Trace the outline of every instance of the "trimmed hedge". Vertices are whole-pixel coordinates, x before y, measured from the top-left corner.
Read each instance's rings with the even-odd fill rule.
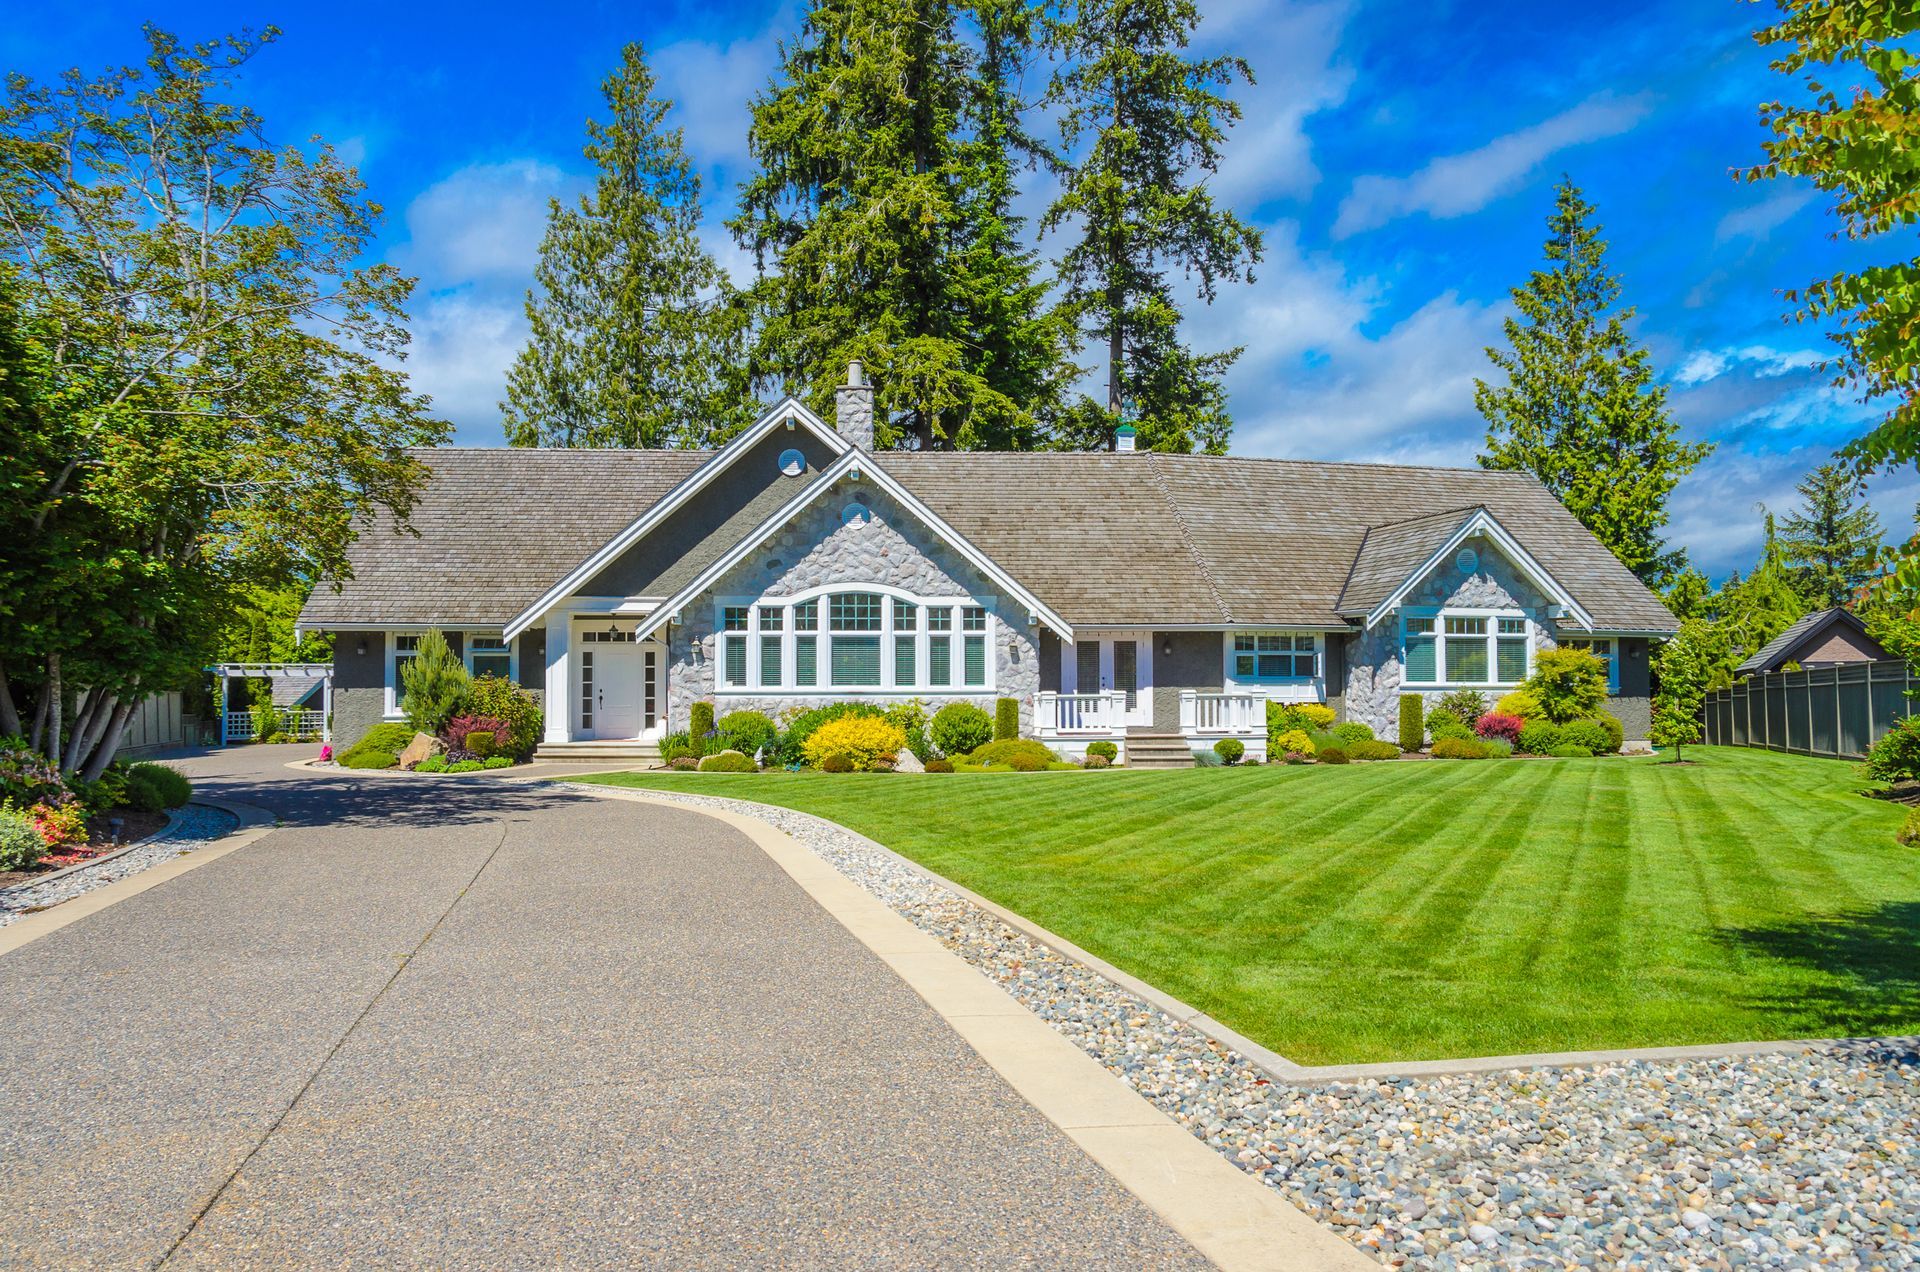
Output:
[[[1398,739],[1401,750],[1405,752],[1419,752],[1425,743],[1424,700],[1419,694],[1402,694],[1399,699],[1398,718]]]
[[[1589,748],[1584,746],[1572,744],[1563,744],[1553,748],[1549,753],[1552,757],[1561,758],[1593,758],[1594,752]]]
[[[1550,753],[1561,741],[1561,728],[1542,718],[1529,720],[1522,726],[1517,739],[1517,748],[1524,753],[1542,755]]]
[[[1349,759],[1359,761],[1395,760],[1401,752],[1399,747],[1392,743],[1375,740],[1357,742],[1346,748]]]
[[[1490,758],[1491,753],[1485,743],[1477,739],[1448,737],[1436,739],[1431,748],[1431,753],[1435,758],[1477,760]]]
[[[384,723],[375,726],[350,748],[338,757],[338,762],[345,767],[360,769],[388,768],[397,765],[397,756],[413,738],[415,732],[410,725],[399,723]],[[366,762],[371,758],[380,755],[386,755],[385,763]]]
[[[1216,741],[1213,749],[1227,765],[1237,765],[1245,755],[1245,744],[1237,739],[1227,738]]]
[[[165,765],[152,762],[143,762],[132,765],[126,773],[125,782],[128,803],[135,807],[156,812],[182,806],[191,798],[192,785],[185,776]]]
[[[1362,721],[1351,720],[1335,725],[1330,731],[1337,743],[1350,749],[1353,744],[1375,740],[1375,733],[1369,725]]]
[[[951,773],[955,771],[953,762],[948,759],[937,757],[924,762],[924,768],[926,773]]]
[[[725,744],[715,750],[732,749],[750,757],[763,750],[771,757],[778,751],[778,730],[773,720],[764,713],[754,710],[742,710],[729,713],[718,720],[716,741]]]
[[[1320,749],[1315,756],[1317,763],[1343,765],[1349,763],[1349,754],[1339,746],[1331,745]]]
[[[979,748],[994,740],[994,722],[982,709],[969,703],[955,702],[945,706],[935,713],[929,726],[929,736],[934,745],[946,756],[970,755]]]
[[[1559,740],[1561,747],[1579,747],[1595,754],[1610,752],[1612,748],[1611,738],[1608,730],[1596,720],[1577,720],[1562,727]]]
[[[975,749],[967,758],[975,764],[1014,764],[1017,757],[1023,757],[1043,768],[1048,764],[1058,761],[1060,757],[1050,749],[1036,741],[1025,739],[1009,739],[989,742]]]
[[[689,732],[695,739],[703,739],[715,730],[715,719],[713,703],[705,701],[697,701],[691,706]]]
[[[994,741],[1013,740],[1019,738],[1019,703],[1017,699],[1006,697],[996,698],[994,717]]]
[[[342,767],[353,769],[375,770],[396,768],[398,764],[398,756],[396,752],[356,749],[338,760]]]
[[[818,767],[820,771],[828,773],[849,773],[854,771],[854,761],[844,753],[837,752],[826,756],[819,762]]]

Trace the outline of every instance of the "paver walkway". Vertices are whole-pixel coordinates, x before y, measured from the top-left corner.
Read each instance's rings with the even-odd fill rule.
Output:
[[[1194,1251],[1019,1098],[902,983],[741,835],[693,813],[490,782],[418,784],[279,768],[311,749],[256,747],[184,762],[204,793],[274,808],[285,829],[0,958],[0,1264],[64,1266],[966,1266],[1202,1266]]]

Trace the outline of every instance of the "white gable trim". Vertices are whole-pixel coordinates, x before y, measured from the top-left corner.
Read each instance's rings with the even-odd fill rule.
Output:
[[[1074,639],[1071,626],[984,553],[975,547],[876,463],[873,455],[850,449],[827,467],[813,483],[762,523],[643,620],[636,629],[636,640],[642,639],[679,616],[681,609],[715,584],[774,533],[850,473],[873,483],[906,509],[1008,595],[1026,606],[1032,616],[1067,641]]]
[[[1476,508],[1439,548],[1411,572],[1387,597],[1366,616],[1365,628],[1370,630],[1400,606],[1417,585],[1471,537],[1482,535],[1492,540],[1511,561],[1582,627],[1591,632],[1594,627],[1593,619],[1571,594],[1525,550],[1486,508]]]
[[[624,551],[728,469],[733,462],[777,427],[801,425],[813,432],[839,457],[852,449],[851,444],[794,398],[787,397],[773,407],[745,431],[727,443],[707,461],[507,624],[504,633],[510,640],[539,620],[553,605],[573,593]]]

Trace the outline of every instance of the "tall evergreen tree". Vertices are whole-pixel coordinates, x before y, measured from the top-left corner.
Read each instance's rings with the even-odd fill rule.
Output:
[[[784,387],[824,412],[852,359],[866,363],[876,387],[876,440],[881,446],[1027,448],[1040,441],[1058,385],[1073,377],[1069,327],[1049,313],[1034,254],[1020,246],[1019,221],[1011,212],[1014,172],[1036,149],[1020,128],[1016,73],[1031,48],[1031,10],[1006,0],[815,0],[774,84],[754,102],[749,144],[761,170],[744,186],[732,230],[757,258],[755,378]]]
[[[1617,307],[1621,281],[1605,269],[1605,244],[1592,220],[1594,210],[1570,179],[1561,180],[1544,250],[1549,265],[1511,293],[1519,314],[1504,323],[1508,350],[1489,348],[1486,354],[1506,378],[1502,385],[1476,379],[1476,406],[1488,423],[1484,468],[1532,471],[1630,569],[1651,585],[1660,585],[1684,564],[1684,553],[1663,551],[1661,531],[1667,520],[1666,500],[1677,482],[1711,451],[1711,443],[1681,443],[1645,350],[1628,334],[1634,307]]]
[[[1712,601],[1717,627],[1725,637],[1730,664],[1736,664],[1753,654],[1812,609],[1807,597],[1799,590],[1793,570],[1789,568],[1773,515],[1766,512],[1764,540],[1760,560],[1744,580],[1735,573]]]
[[[671,101],[660,98],[641,44],[626,45],[620,68],[603,82],[608,122],[589,121],[585,154],[599,169],[593,190],[572,207],[553,199],[526,310],[532,334],[507,376],[507,400],[501,404],[507,438],[515,446],[632,447],[692,447],[723,439],[751,420],[754,408],[740,372],[745,346],[740,308],[722,268],[698,240],[702,182],[683,150],[681,129],[664,127]]]
[[[1042,220],[1045,232],[1071,225],[1077,236],[1061,261],[1065,305],[1088,335],[1106,346],[1107,382],[1104,403],[1083,402],[1060,441],[1078,448],[1109,446],[1124,413],[1138,426],[1142,445],[1157,450],[1225,452],[1232,426],[1220,380],[1242,349],[1197,354],[1182,339],[1171,269],[1197,280],[1197,295],[1211,304],[1222,281],[1250,280],[1263,251],[1261,235],[1214,201],[1205,178],[1217,170],[1227,131],[1242,113],[1224,90],[1254,77],[1241,57],[1194,58],[1185,51],[1201,16],[1193,0],[1079,0],[1061,34],[1066,63],[1054,80],[1067,152],[1080,151],[1065,174],[1064,188]]]
[[[1781,545],[1786,563],[1794,568],[1799,589],[1821,607],[1848,606],[1876,571],[1883,535],[1877,514],[1863,502],[1864,481],[1855,473],[1832,462],[1818,467],[1796,486],[1802,500],[1800,508],[1786,516],[1781,527]]]

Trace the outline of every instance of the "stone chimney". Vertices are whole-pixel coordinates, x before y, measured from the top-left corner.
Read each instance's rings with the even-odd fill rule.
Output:
[[[836,413],[835,426],[838,433],[858,450],[872,452],[874,445],[874,404],[872,387],[865,382],[863,367],[859,361],[851,361],[848,368],[847,383],[836,390]]]

